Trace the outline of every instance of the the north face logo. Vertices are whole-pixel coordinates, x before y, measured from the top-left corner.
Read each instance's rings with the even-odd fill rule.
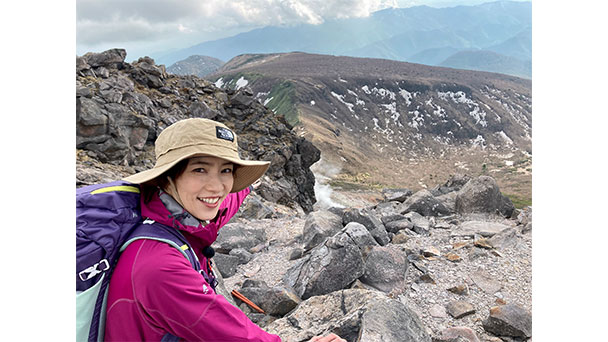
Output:
[[[216,126],[216,134],[217,138],[225,140],[232,142],[234,141],[234,135],[232,131],[224,127]]]

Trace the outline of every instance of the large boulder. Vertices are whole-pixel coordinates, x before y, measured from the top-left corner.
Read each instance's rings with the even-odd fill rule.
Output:
[[[405,280],[409,262],[405,254],[402,250],[390,245],[385,246],[376,246],[367,251],[364,256],[365,260],[364,273],[360,280],[363,283],[381,291],[388,293],[392,292],[397,293],[402,293],[405,289],[406,284]]]
[[[350,342],[371,342],[375,341],[392,342],[431,342],[431,338],[426,331],[419,317],[410,309],[399,301],[389,298],[380,292],[361,289],[348,289],[321,296],[313,297],[303,302],[292,312],[286,316],[273,322],[266,327],[266,331],[279,335],[285,341],[307,341],[316,336],[333,332]]]
[[[311,249],[320,243],[326,238],[334,235],[342,229],[342,218],[331,212],[325,210],[321,210],[310,213],[306,218],[303,230],[302,240],[305,250],[309,250]]]
[[[213,243],[212,247],[216,249],[220,253],[228,254],[231,250],[239,248],[247,250],[267,241],[267,236],[265,230],[250,228],[246,225],[241,223],[229,223],[220,229],[217,240]]]
[[[420,190],[403,202],[403,204],[397,210],[402,214],[412,212],[416,212],[424,216],[443,216],[448,215],[452,212],[441,202],[432,195],[430,191],[426,190]]]
[[[352,208],[348,208],[343,211],[343,216],[342,218],[344,226],[351,222],[356,222],[361,224],[366,227],[371,234],[377,242],[381,245],[385,245],[391,241],[384,226],[382,222],[371,211],[366,209]]]
[[[362,252],[367,247],[377,245],[366,228],[356,222],[352,222],[345,227],[341,231],[314,248],[287,271],[283,279],[284,283],[294,288],[296,294],[304,299],[346,288],[364,274],[364,261]]]
[[[514,213],[515,208],[510,199],[502,195],[496,182],[493,178],[486,176],[481,176],[470,180],[458,193],[455,203],[455,208],[458,213],[463,214],[479,213],[498,214],[509,217]]]

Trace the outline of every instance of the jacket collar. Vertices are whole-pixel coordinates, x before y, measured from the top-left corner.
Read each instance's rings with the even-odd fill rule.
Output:
[[[209,221],[200,221],[188,212],[167,193],[159,188],[158,190],[154,192],[151,200],[147,204],[144,200],[145,196],[141,196],[141,208],[142,216],[163,224],[169,226],[194,234],[203,230],[205,226],[209,224]],[[213,221],[215,221],[217,216]]]

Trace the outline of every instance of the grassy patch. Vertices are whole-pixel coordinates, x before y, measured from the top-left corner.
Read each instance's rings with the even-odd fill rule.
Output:
[[[271,99],[266,106],[271,109],[277,114],[284,116],[286,120],[292,127],[299,123],[299,114],[295,104],[296,93],[294,84],[289,81],[283,81],[272,88],[267,98],[271,98]]]
[[[510,199],[514,206],[518,209],[522,209],[527,206],[531,206],[532,204],[532,199],[530,198],[514,194],[502,194],[504,195]]]

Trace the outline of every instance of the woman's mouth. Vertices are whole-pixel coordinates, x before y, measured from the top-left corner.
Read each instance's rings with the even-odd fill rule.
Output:
[[[206,198],[197,197],[197,199],[204,203],[206,205],[210,207],[214,207],[218,204],[221,197],[204,197]]]

